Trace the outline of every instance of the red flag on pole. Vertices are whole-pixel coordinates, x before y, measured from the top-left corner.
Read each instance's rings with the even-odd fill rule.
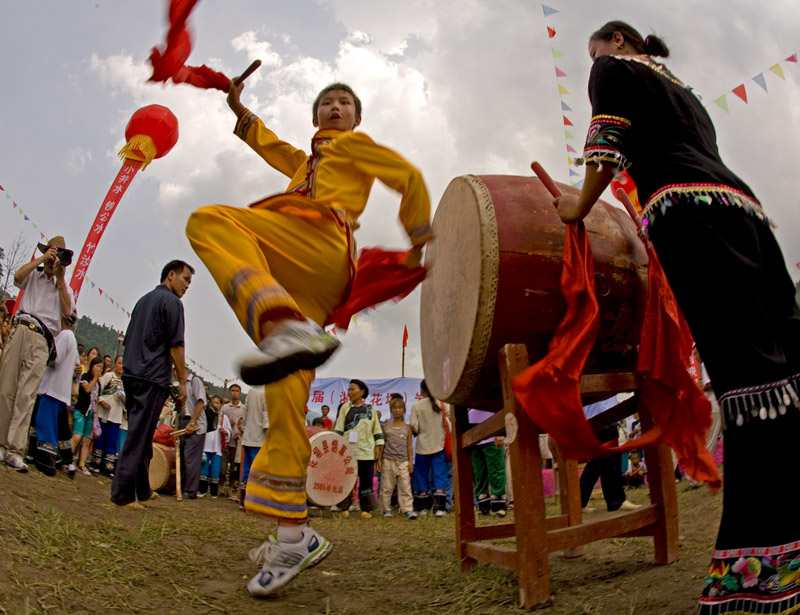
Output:
[[[404,331],[403,335],[402,346],[405,347],[407,346],[408,338],[408,333],[407,326],[404,326]]]

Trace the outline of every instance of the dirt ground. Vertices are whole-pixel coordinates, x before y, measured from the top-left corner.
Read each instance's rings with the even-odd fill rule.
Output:
[[[454,518],[387,519],[377,516],[371,519],[332,517],[312,520],[315,528],[334,542],[334,550],[324,563],[304,573],[272,597],[258,601],[248,595],[245,585],[256,569],[246,556],[275,526],[269,521],[240,513],[236,504],[223,498],[177,502],[173,497],[163,496],[142,512],[114,509],[108,504],[109,478],[77,476],[73,482],[64,473],[50,479],[33,470],[25,476],[0,467],[0,613],[11,615],[85,615],[99,613],[149,613],[186,615],[199,613],[359,615],[409,613],[446,615],[519,613],[516,574],[482,564],[469,573],[461,573],[454,552]],[[721,495],[712,497],[706,489],[689,490],[684,482],[678,486],[681,543],[680,560],[671,566],[654,566],[652,538],[613,539],[590,544],[582,558],[567,559],[557,553],[550,556],[552,606],[543,612],[553,615],[683,614],[694,612],[712,549],[721,508]],[[630,499],[641,504],[648,500],[646,488],[630,492]],[[603,508],[601,499],[591,505]]]

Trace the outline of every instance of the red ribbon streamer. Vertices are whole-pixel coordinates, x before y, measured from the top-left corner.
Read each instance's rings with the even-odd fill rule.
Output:
[[[418,284],[422,282],[426,274],[426,269],[421,266],[410,269],[404,265],[409,252],[395,252],[371,247],[360,250],[357,265],[357,270],[350,294],[346,302],[335,310],[328,320],[326,324],[332,324],[338,329],[347,330],[354,315],[379,303],[392,299],[400,300],[410,294]]]
[[[165,82],[171,79],[175,83],[186,83],[202,89],[217,89],[227,93],[230,80],[227,76],[204,65],[198,67],[186,66],[185,63],[191,53],[192,43],[187,24],[187,19],[199,0],[171,0],[169,6],[169,28],[167,34],[165,46],[153,48],[150,57],[153,73],[148,81]]]

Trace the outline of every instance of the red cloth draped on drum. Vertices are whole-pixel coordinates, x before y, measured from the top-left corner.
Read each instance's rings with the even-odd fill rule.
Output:
[[[675,449],[682,466],[696,480],[708,482],[713,491],[719,487],[720,477],[712,458],[704,446],[704,431],[710,421],[710,404],[689,375],[684,362],[675,357],[689,357],[691,353],[691,338],[658,262],[650,246],[649,293],[644,323],[637,371],[646,376],[641,396],[653,417],[655,427],[638,438],[618,447],[600,442],[584,415],[579,386],[582,371],[596,338],[599,319],[599,310],[594,289],[594,267],[590,244],[583,223],[566,225],[561,285],[567,309],[544,358],[518,375],[513,382],[514,391],[522,406],[541,430],[552,435],[567,457],[590,458],[636,449],[654,444],[662,438]]]

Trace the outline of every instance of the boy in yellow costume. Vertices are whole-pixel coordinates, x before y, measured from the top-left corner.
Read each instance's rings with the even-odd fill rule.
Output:
[[[423,245],[430,240],[430,201],[421,173],[399,155],[353,129],[361,123],[361,102],[349,86],[338,83],[326,87],[313,103],[312,120],[318,130],[312,140],[311,156],[280,139],[239,102],[243,87],[231,81],[227,102],[238,118],[234,132],[271,166],[291,178],[287,191],[254,204],[248,209],[217,205],[202,207],[189,218],[186,233],[194,249],[208,269],[260,351],[242,361],[241,376],[247,384],[264,384],[270,424],[266,439],[252,465],[245,500],[245,510],[278,519],[278,533],[250,554],[263,568],[247,585],[252,595],[264,597],[284,585],[304,569],[319,563],[331,551],[331,544],[307,525],[305,483],[310,451],[303,412],[316,367],[328,360],[340,343],[321,328],[334,310],[347,299],[355,272],[355,244],[352,234],[364,209],[375,177],[402,195],[399,217],[413,245],[406,264],[412,268],[420,263]]]

